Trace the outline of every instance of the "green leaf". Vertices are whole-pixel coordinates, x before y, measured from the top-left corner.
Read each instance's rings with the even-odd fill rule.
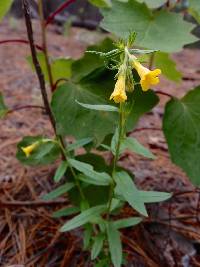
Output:
[[[7,105],[6,107],[4,100],[3,95],[0,91],[0,120],[2,117],[3,119],[6,114],[7,114],[8,110]]]
[[[109,103],[109,89],[113,89],[113,78],[109,73],[107,80],[101,81],[100,82],[101,78],[91,81],[83,82],[76,84],[69,82],[57,88],[57,89],[53,95],[52,102],[52,109],[56,118],[57,128],[58,133],[62,135],[72,135],[78,139],[85,138],[89,136],[92,137],[99,143],[103,140],[106,135],[114,131],[114,123],[117,117],[117,113],[113,112],[103,111],[98,111],[83,109],[76,101],[94,104],[98,103],[103,104]]]
[[[129,227],[139,224],[142,220],[142,218],[138,217],[128,217],[130,218],[121,219],[113,222],[115,228],[118,229]]]
[[[89,137],[87,138],[85,138],[77,140],[76,142],[71,144],[67,146],[67,151],[69,152],[84,146],[88,144],[93,141],[93,138]]]
[[[67,58],[58,58],[56,59],[52,59],[51,58],[50,63],[53,79],[53,83],[57,83],[55,82],[61,79],[67,79],[71,77],[71,70],[72,60]],[[49,78],[48,71],[46,64],[45,57],[43,52],[38,52],[37,55],[38,60],[42,70],[44,77],[47,82],[49,82]],[[32,57],[30,56],[26,58],[29,64],[30,64],[32,69],[35,71],[35,69],[32,61]]]
[[[120,237],[120,234],[118,230],[117,230],[112,222],[109,222],[107,226],[107,231],[109,247],[110,252],[111,256],[112,264],[113,262],[114,267],[121,267],[122,261],[122,245]]]
[[[117,107],[109,105],[96,105],[86,104],[76,101],[78,104],[85,108],[93,110],[104,111],[115,112],[119,112],[119,109]]]
[[[90,242],[92,237],[93,229],[92,225],[88,223],[89,224],[87,224],[84,226],[85,230],[84,228],[83,241],[83,249],[86,250],[89,248]]]
[[[199,0],[189,0],[189,8],[188,10],[190,14],[194,17],[199,24],[200,24],[200,7]]]
[[[129,204],[137,211],[141,214],[145,216],[148,216],[144,203],[143,199],[140,196],[139,191],[136,187],[131,177],[126,172],[122,171],[123,172],[117,172],[114,177],[115,180],[117,185],[116,189],[117,193],[120,193]]]
[[[129,49],[130,54],[139,54],[137,55],[144,54],[149,54],[159,51],[154,49],[155,50],[148,50],[134,49]]]
[[[89,0],[90,3],[99,8],[109,8],[113,5],[112,4],[111,0]]]
[[[154,203],[163,201],[167,200],[172,197],[172,194],[170,193],[165,192],[149,191],[141,191],[143,190],[139,191],[140,198],[142,198],[145,204],[146,203]]]
[[[43,196],[44,201],[45,200],[49,200],[54,199],[68,192],[69,191],[75,186],[74,183],[70,183],[68,182],[58,187],[54,190],[53,190],[47,194]]]
[[[138,142],[137,139],[136,139],[132,137],[127,137],[123,140],[122,145],[122,149],[125,150],[123,149],[128,149],[135,153],[151,159],[155,159],[156,157],[150,152],[152,151],[150,151]]]
[[[152,109],[155,105],[156,106],[159,101],[159,99],[157,95],[151,90],[149,90],[146,92],[144,92],[142,91],[140,86],[138,85],[136,85],[134,90],[131,94],[128,99],[129,102],[134,103],[133,107],[127,120],[127,124],[126,126],[128,131],[131,131],[136,125],[141,116]]]
[[[165,110],[163,124],[163,128],[165,136],[166,137],[172,161],[183,169],[190,178],[192,182],[196,185],[200,185],[200,166],[199,162],[200,154],[200,96],[200,86],[199,86],[189,92],[180,100],[176,99],[171,99],[167,104]]]
[[[39,165],[44,165],[49,164],[53,162],[59,157],[60,153],[60,147],[55,143],[49,142],[41,143],[37,148],[33,150],[33,151],[28,158],[22,150],[22,147],[25,147],[30,145],[34,143],[35,142],[40,141],[45,138],[42,136],[36,136],[34,137],[30,136],[26,136],[18,143],[17,148],[17,152],[16,156],[19,161],[26,165],[34,166]]]
[[[94,237],[94,241],[91,251],[91,259],[93,260],[97,258],[103,247],[103,242],[105,238],[106,237],[102,234],[98,234],[98,235]]]
[[[102,179],[100,180],[99,178],[83,175],[85,174],[80,174],[79,176],[78,174],[78,179],[88,184],[96,185],[101,186],[106,186],[110,184],[110,182],[106,179]]]
[[[56,171],[55,175],[54,176],[54,180],[55,182],[59,182],[65,173],[67,169],[68,165],[69,164],[65,161],[64,162],[63,160]]]
[[[115,48],[113,44],[113,41],[109,38],[105,38],[102,42],[96,45],[90,46],[88,47],[83,57],[73,63],[72,66],[73,81],[78,82],[82,81],[80,80],[82,79],[90,74],[95,70],[101,68],[99,67],[104,67],[104,59],[98,55],[94,53],[88,53],[87,51],[96,51],[105,53]]]
[[[162,70],[162,74],[166,76],[168,79],[176,82],[180,82],[182,77],[181,72],[179,72],[176,68],[176,63],[171,59],[169,54],[168,53],[160,52],[156,52],[155,55],[154,59],[155,65],[156,67],[161,69]]]
[[[140,3],[144,3],[150,8],[156,8],[160,7],[168,1],[166,0],[138,0],[136,1]]]
[[[63,232],[69,231],[76,228],[81,226],[87,223],[91,220],[98,215],[102,213],[107,209],[106,205],[99,205],[101,206],[96,206],[86,210],[81,213],[72,219],[70,220],[61,227],[60,231]]]
[[[163,10],[156,11],[153,13],[149,10],[145,4],[138,3],[134,0],[130,0],[126,3],[122,3],[114,0],[112,9],[103,9],[102,12],[104,19],[101,25],[103,28],[115,34],[119,37],[123,38],[127,38],[132,31],[138,32],[137,33],[135,44],[145,48],[151,49],[155,49],[160,50],[166,52],[173,52],[180,51],[184,45],[197,41],[197,38],[190,33],[194,27],[191,23],[184,21],[182,15],[170,12]]]
[[[54,218],[58,218],[72,215],[81,211],[80,210],[78,207],[65,207],[67,208],[63,208],[58,210],[54,212],[53,211],[52,217]]]
[[[88,183],[92,183],[98,185],[109,185],[111,181],[111,176],[104,172],[97,172],[94,170],[92,165],[72,159],[69,159],[69,162],[72,166],[74,168],[82,173],[86,174],[84,175],[86,176],[80,176],[79,179],[83,180],[86,182],[88,176]]]
[[[0,3],[0,22],[9,10],[13,2],[13,0],[1,0]]]

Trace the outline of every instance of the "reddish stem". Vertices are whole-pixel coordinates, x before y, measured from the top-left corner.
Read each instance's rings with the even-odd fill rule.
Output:
[[[47,19],[45,25],[46,26],[52,22],[57,14],[58,14],[62,11],[72,3],[76,1],[77,0],[67,0],[67,1],[59,6],[57,10],[50,15]]]
[[[12,43],[18,43],[29,44],[29,41],[28,40],[18,39],[9,39],[11,40],[6,40],[0,41],[0,46],[1,44]],[[35,45],[35,46],[38,50],[43,51],[43,48],[40,46],[36,44]]]
[[[174,96],[173,95],[157,90],[159,91],[155,91],[156,94],[159,94],[164,95],[170,98],[174,98]]]
[[[53,90],[51,91],[55,91],[59,83],[64,81],[67,82],[68,82],[68,79],[64,78],[61,78],[59,79],[55,82],[53,86]]]
[[[42,106],[34,105],[24,105],[26,106],[22,106],[16,107],[12,109],[7,112],[9,114],[14,112],[17,111],[25,109],[29,109],[32,108],[45,110],[46,109]]]

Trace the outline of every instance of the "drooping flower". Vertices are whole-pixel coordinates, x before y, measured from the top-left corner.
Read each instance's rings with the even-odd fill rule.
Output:
[[[26,157],[29,157],[33,150],[36,149],[39,144],[40,143],[37,142],[33,143],[33,144],[26,147],[21,147],[22,151],[25,153]]]
[[[110,97],[110,100],[113,99],[115,103],[121,103],[126,101],[127,99],[126,90],[125,92],[126,86],[126,78],[124,74],[119,74],[114,90]]]
[[[133,63],[134,68],[136,69],[141,79],[140,82],[141,86],[143,91],[147,91],[150,87],[151,85],[155,85],[159,83],[160,80],[159,79],[158,75],[162,74],[161,73],[161,70],[159,69],[152,70],[152,71],[145,67],[140,63],[136,60],[134,60]]]

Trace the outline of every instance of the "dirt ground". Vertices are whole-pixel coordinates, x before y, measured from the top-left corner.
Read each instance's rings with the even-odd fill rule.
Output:
[[[92,266],[90,262],[89,253],[80,251],[81,245],[81,235],[79,231],[70,233],[62,234],[58,231],[65,219],[52,219],[51,213],[69,202],[62,198],[50,203],[46,203],[41,200],[42,195],[50,191],[55,186],[52,181],[52,177],[58,162],[51,166],[38,168],[24,167],[15,159],[16,147],[17,142],[25,135],[32,135],[43,134],[51,136],[52,132],[47,116],[37,109],[29,109],[12,113],[5,119],[0,121],[0,222],[0,266],[55,267]],[[184,173],[177,167],[171,163],[164,137],[161,131],[161,120],[164,110],[164,105],[169,98],[160,94],[160,104],[154,110],[143,117],[140,121],[138,127],[132,134],[140,140],[142,144],[148,146],[157,157],[157,160],[153,161],[125,152],[119,163],[135,174],[138,186],[146,190],[151,189],[174,192],[174,197],[169,201],[162,204],[148,206],[150,217],[141,224],[133,229],[129,228],[122,232],[124,249],[128,256],[127,266],[143,267],[193,267],[200,266],[200,215],[200,206],[199,202],[200,194],[192,185]],[[8,44],[0,46],[0,89],[4,95],[8,106],[13,107],[29,104],[34,105],[42,104],[36,76],[32,72],[25,59],[30,53],[28,45]],[[103,38],[103,34],[76,28],[71,29],[70,38],[59,34],[59,27],[51,26],[48,33],[49,49],[52,56],[61,56],[77,58],[81,56],[87,45],[92,44]],[[173,55],[179,69],[183,74],[183,81],[178,84],[162,79],[158,89],[178,97],[182,96],[190,89],[200,84],[200,50],[192,50],[187,49]],[[25,29],[23,21],[9,21],[0,26],[0,40],[20,38],[26,38]],[[134,212],[127,206],[121,214],[126,217]],[[38,39],[38,26],[35,21],[35,32]],[[154,128],[158,130],[141,130],[141,128]]]

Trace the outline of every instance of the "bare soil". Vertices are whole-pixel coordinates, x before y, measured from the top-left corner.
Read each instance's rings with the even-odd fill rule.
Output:
[[[23,136],[42,134],[52,136],[52,130],[46,115],[38,109],[27,109],[12,113],[5,119],[0,121],[0,152],[0,262],[0,266],[55,267],[92,266],[90,261],[89,252],[81,252],[81,232],[75,232],[62,234],[58,231],[65,219],[55,219],[51,217],[52,212],[61,207],[68,205],[68,201],[61,198],[56,202],[45,204],[40,197],[55,187],[51,179],[59,162],[47,167],[34,168],[22,166],[15,158],[16,145]],[[161,119],[163,115],[165,102],[170,98],[159,94],[160,103],[153,111],[145,115],[140,121],[138,127],[132,134],[157,155],[157,160],[151,161],[127,152],[121,158],[120,163],[135,174],[138,186],[146,190],[157,190],[174,192],[174,196],[169,202],[148,206],[150,217],[138,226],[133,228],[129,228],[121,233],[124,245],[124,249],[128,256],[127,266],[174,267],[195,267],[200,266],[200,219],[199,215],[200,209],[200,194],[190,182],[186,175],[170,161],[166,143],[162,131]],[[5,97],[7,105],[14,107],[28,104],[35,105],[42,104],[37,80],[26,61],[26,57],[30,54],[29,47],[25,45],[13,44],[0,45],[0,87]],[[58,34],[59,29],[55,26],[51,26],[48,33],[49,49],[52,56],[67,56],[75,58],[80,57],[87,46],[103,38],[104,34],[98,33],[72,27],[69,37]],[[173,55],[178,67],[183,72],[183,81],[178,84],[163,79],[157,89],[181,98],[188,90],[200,84],[200,50],[193,50],[185,49],[181,52]],[[0,40],[20,38],[26,38],[26,33],[23,21],[17,21],[13,24],[9,21],[0,26]],[[127,206],[122,212],[122,216],[134,215],[134,211]],[[35,35],[39,44],[40,42],[37,22],[34,22]],[[154,128],[149,130],[144,130],[140,128]]]

